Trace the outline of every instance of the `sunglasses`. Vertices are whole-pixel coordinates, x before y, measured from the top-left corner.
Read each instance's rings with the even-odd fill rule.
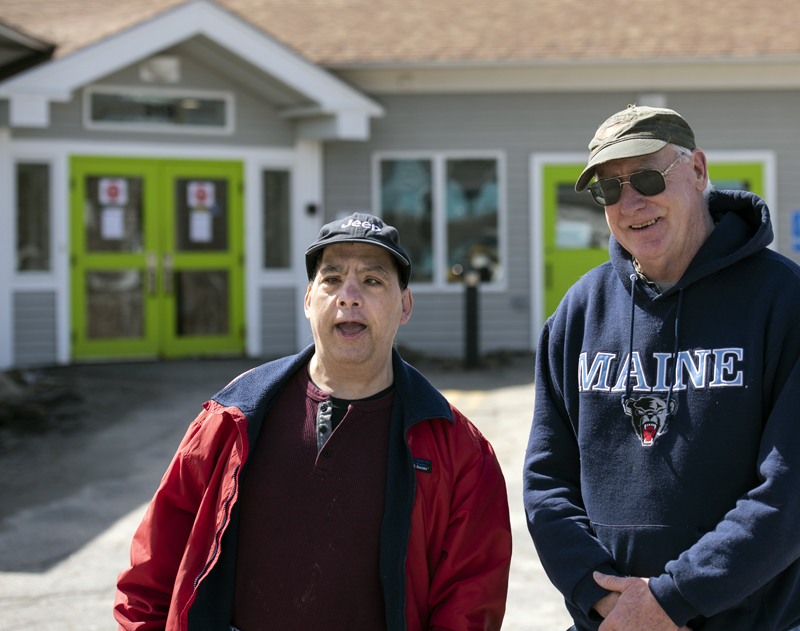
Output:
[[[626,176],[627,180],[623,181],[622,178],[607,178],[595,181],[588,188],[595,202],[602,206],[608,206],[616,204],[620,200],[623,184],[630,184],[634,190],[645,196],[652,196],[662,193],[666,188],[665,176],[683,156],[679,154],[678,158],[663,171],[652,169],[645,170]]]

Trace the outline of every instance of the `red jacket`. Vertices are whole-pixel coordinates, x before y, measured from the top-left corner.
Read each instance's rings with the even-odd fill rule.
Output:
[[[511,551],[511,538],[506,491],[502,472],[490,444],[475,427],[394,352],[395,392],[391,431],[385,515],[381,531],[380,568],[389,631],[433,629],[499,629],[504,615]],[[266,413],[289,377],[306,364],[313,353],[313,345],[299,355],[272,362],[244,374],[204,405],[205,409],[190,426],[134,536],[131,551],[131,567],[120,574],[114,614],[122,629],[130,631],[224,629],[229,625],[235,571],[239,478]]]

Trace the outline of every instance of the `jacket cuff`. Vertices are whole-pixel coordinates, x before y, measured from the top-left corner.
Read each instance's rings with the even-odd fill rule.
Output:
[[[658,577],[650,579],[649,585],[651,592],[665,612],[678,627],[682,627],[686,625],[688,621],[700,615],[701,612],[694,607],[680,592],[673,579],[670,575],[664,574]]]
[[[595,603],[611,592],[599,586],[593,578],[593,572],[591,572],[580,581],[573,592],[572,599],[573,603],[591,620],[603,621],[597,612],[592,609]],[[618,576],[616,571],[611,565],[602,565],[593,570],[609,575]]]

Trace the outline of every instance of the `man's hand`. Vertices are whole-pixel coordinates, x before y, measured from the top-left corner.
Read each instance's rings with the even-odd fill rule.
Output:
[[[621,593],[612,591],[603,598],[595,603],[593,607],[601,617],[607,618],[610,613],[616,605]]]
[[[594,578],[598,585],[612,592],[596,603],[594,607],[605,619],[600,627],[600,631],[678,631],[679,629],[667,615],[649,590],[647,578],[610,576],[595,571]],[[687,627],[682,627],[679,631],[689,631]]]

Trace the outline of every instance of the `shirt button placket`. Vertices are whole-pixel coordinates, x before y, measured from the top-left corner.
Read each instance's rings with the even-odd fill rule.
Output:
[[[317,454],[321,451],[328,438],[331,431],[332,422],[331,420],[333,408],[330,401],[321,401],[318,406],[316,422]],[[326,450],[323,456],[330,457],[330,450]]]

